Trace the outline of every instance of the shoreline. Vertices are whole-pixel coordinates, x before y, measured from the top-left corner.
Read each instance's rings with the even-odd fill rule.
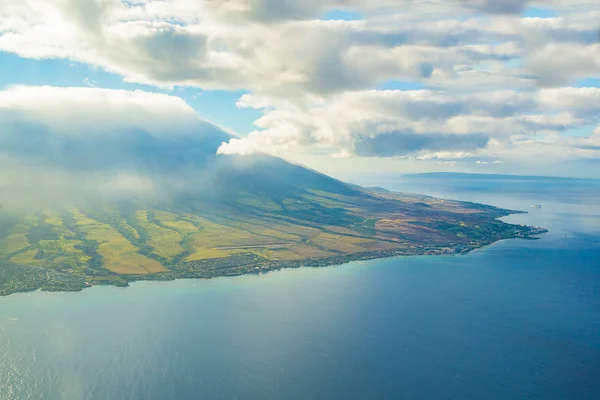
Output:
[[[37,275],[39,279],[30,285],[12,290],[0,291],[0,297],[21,293],[40,291],[47,292],[78,292],[94,286],[105,286],[128,287],[130,283],[142,281],[172,281],[182,279],[211,279],[221,277],[229,277],[262,273],[287,269],[306,267],[315,268],[344,265],[356,261],[364,261],[397,257],[420,256],[463,255],[503,240],[512,239],[539,240],[538,235],[549,232],[543,228],[522,226],[529,230],[507,238],[498,238],[486,242],[464,245],[453,244],[445,246],[431,247],[419,247],[371,251],[321,258],[298,260],[264,261],[256,263],[241,265],[232,265],[210,271],[202,270],[178,270],[179,266],[173,266],[171,271],[145,275],[117,275],[95,279],[91,276],[76,276],[69,274],[32,266],[22,267],[13,267],[31,272],[33,276]],[[54,286],[45,286],[49,281],[51,277],[55,279]]]

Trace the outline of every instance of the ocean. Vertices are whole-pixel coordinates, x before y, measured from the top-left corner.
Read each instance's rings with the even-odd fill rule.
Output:
[[[600,181],[582,180],[443,175],[404,177],[392,176],[363,177],[357,183],[382,186],[390,189],[486,203],[530,212],[503,218],[508,222],[541,226],[551,230],[537,241],[507,240],[465,255],[404,257],[351,263],[335,267],[294,269],[240,277],[166,282],[136,282],[130,288],[96,287],[77,293],[26,293],[0,298],[0,399],[482,399],[600,399]]]

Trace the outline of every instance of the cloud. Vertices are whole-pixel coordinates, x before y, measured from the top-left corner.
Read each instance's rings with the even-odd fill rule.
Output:
[[[517,17],[532,2],[523,0],[463,0],[456,2],[432,0],[425,3],[412,0],[302,0],[232,0],[197,2],[186,0],[127,2],[111,0],[81,2],[76,0],[5,0],[10,3],[0,13],[0,49],[33,58],[67,58],[101,67],[124,76],[125,80],[162,86],[189,85],[207,89],[250,90],[257,93],[281,96],[324,95],[350,90],[363,90],[390,79],[436,80],[435,85],[449,84],[494,62],[514,60],[524,55],[530,79],[546,86],[564,83],[585,74],[600,73],[597,63],[598,13],[586,12],[586,2],[580,1],[582,9],[579,13],[570,12],[566,17],[550,19]],[[326,11],[339,8],[355,10],[366,16],[363,21],[322,21],[318,18]],[[571,57],[561,57],[573,61],[568,70],[547,61],[567,49]],[[558,3],[547,1],[550,6],[560,8]]]
[[[218,127],[199,119],[189,105],[178,97],[154,93],[81,87],[75,88],[17,86],[0,91],[0,203],[15,208],[30,206],[40,203],[58,205],[89,203],[103,199],[138,199],[161,201],[185,191],[210,191],[210,187],[200,184],[215,162],[215,150],[221,142],[232,137]]]
[[[580,88],[567,87],[563,88],[546,89],[539,92],[539,101],[542,105],[555,110],[561,110],[570,109],[582,116],[597,117],[600,112],[600,88],[584,87]]]
[[[327,151],[333,153],[354,154],[359,143],[358,154],[367,152],[374,157],[378,154],[377,149],[386,150],[379,155],[388,156],[392,153],[405,154],[423,150],[455,149],[461,142],[471,148],[473,144],[483,148],[489,135],[507,136],[510,132],[501,132],[505,127],[505,122],[535,108],[534,99],[529,94],[506,91],[481,94],[470,94],[458,95],[440,91],[420,90],[416,91],[367,91],[347,93],[327,102],[310,107],[287,104],[269,104],[268,99],[249,95],[242,97],[239,106],[265,108],[265,114],[256,124],[263,129],[253,132],[245,138],[234,139],[220,147],[219,152],[225,154],[265,151],[277,154],[293,151],[295,147],[312,147],[319,151]]]
[[[219,154],[247,154],[264,151],[283,156],[300,152],[341,156],[402,157],[440,159],[479,157],[491,165],[503,157],[524,156],[536,143],[558,157],[561,145],[571,157],[595,158],[593,144],[584,150],[564,133],[598,125],[595,91],[569,87],[584,78],[600,78],[600,11],[593,0],[459,0],[302,0],[163,0],[128,2],[116,0],[5,0],[9,5],[0,9],[0,49],[30,58],[66,58],[119,74],[127,81],[164,87],[191,86],[207,89],[242,90],[251,93],[240,98],[238,106],[260,109],[264,115],[256,121],[256,130],[241,138],[224,138]],[[27,120],[12,121],[10,126],[25,126],[42,138],[51,137],[56,132],[101,132],[109,137],[126,126],[131,143],[142,140],[143,131],[159,144],[161,132],[190,133],[199,129],[194,113],[185,103],[169,98],[127,93],[105,95],[102,91],[76,95],[83,99],[71,124],[64,108],[21,104],[22,109],[30,108]],[[362,17],[357,21],[323,21],[319,17],[332,10],[351,10]],[[394,91],[374,90],[392,81],[418,83],[423,91]],[[532,5],[552,9],[558,16],[553,18],[521,17]],[[114,120],[100,118],[93,108],[109,109]],[[131,104],[150,102],[144,110]],[[58,103],[72,105],[67,97]],[[3,95],[14,100],[17,93]],[[181,151],[174,143],[171,151]]]
[[[472,6],[487,12],[493,13],[504,14],[518,14],[522,12],[529,1],[525,0],[504,0],[500,1],[492,0],[463,0],[464,3]]]
[[[556,44],[552,43],[535,50],[527,57],[527,65],[531,73],[535,74],[536,79],[540,85],[547,87],[566,85],[575,79],[579,79],[592,76],[600,76],[600,44],[587,45],[575,44]]]
[[[246,0],[211,1],[196,4],[185,0],[124,3],[115,0],[98,2],[24,0],[13,3],[0,14],[5,23],[0,25],[0,49],[33,58],[67,58],[101,67],[124,76],[126,80],[163,86],[191,85],[209,89],[249,89],[257,92],[298,95],[306,92],[319,95],[347,90],[371,88],[376,83],[390,79],[430,79],[435,69],[446,70],[473,60],[511,58],[514,51],[497,50],[490,44],[486,48],[471,46],[473,36],[485,40],[511,40],[517,37],[517,23],[469,20],[461,21],[453,19],[433,21],[425,19],[431,9],[451,11],[457,8],[441,1],[434,1],[424,7],[413,1],[403,1],[412,12],[405,15],[397,1],[332,0],[328,1]],[[322,21],[317,18],[326,10],[342,7],[355,9],[369,16],[365,21]],[[464,1],[459,9],[468,14],[476,9],[498,11],[494,1]],[[390,10],[402,20],[402,24],[378,19],[383,15],[389,15]],[[508,11],[513,7],[503,6],[501,10]],[[507,48],[503,43],[498,49]]]
[[[558,155],[560,148],[573,149],[576,144],[560,137],[563,131],[597,124],[600,119],[598,96],[600,88],[563,88],[559,89],[546,89],[536,92],[503,91],[461,94],[429,90],[407,91],[369,91],[348,93],[312,107],[298,106],[292,103],[271,104],[268,99],[249,95],[242,97],[240,106],[262,108],[266,114],[256,123],[260,129],[242,138],[235,138],[219,147],[219,154],[250,154],[254,152],[266,152],[286,157],[296,152],[326,154],[337,156],[400,157],[427,159],[492,157],[492,161],[514,154],[527,143],[553,144],[553,150],[543,156]],[[600,158],[600,152],[585,153],[568,150],[571,157]],[[521,158],[530,157],[524,153]]]
[[[5,130],[18,123],[25,123],[33,125],[42,125],[49,129],[49,133],[59,135],[83,135],[88,136],[94,134],[117,135],[123,127],[142,130],[155,135],[167,134],[172,135],[190,133],[199,122],[195,111],[179,97],[147,92],[80,87],[70,87],[64,88],[45,86],[14,86],[0,91],[0,112],[4,113],[0,124],[4,124]]]
[[[98,83],[98,82],[86,77],[86,78],[83,79],[84,86],[85,85],[89,87],[96,87]]]
[[[429,152],[448,151],[471,151],[486,147],[490,139],[486,134],[478,134],[456,135],[439,133],[437,134],[420,134],[409,131],[403,132],[391,132],[372,137],[361,137],[356,141],[354,152],[359,156],[393,157],[393,156],[413,154],[425,150]]]

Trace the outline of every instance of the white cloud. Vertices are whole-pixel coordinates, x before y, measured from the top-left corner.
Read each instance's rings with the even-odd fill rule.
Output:
[[[159,201],[183,190],[202,190],[207,194],[210,188],[197,182],[216,157],[214,153],[221,142],[231,137],[216,126],[199,119],[191,107],[178,97],[138,91],[113,90],[83,87],[79,88],[16,86],[0,91],[0,203],[12,208],[28,207],[39,203],[61,205],[93,201],[102,198],[141,198]]]
[[[501,17],[491,23],[481,20],[427,20],[430,10],[470,13],[471,7],[489,9],[494,2],[466,1],[462,7],[448,6],[448,2],[434,1],[426,6],[406,0],[405,4],[413,11],[409,15],[397,2],[383,1],[378,2],[333,0],[329,1],[237,0],[198,3],[184,0],[139,2],[128,6],[116,0],[82,3],[76,0],[8,0],[11,6],[0,11],[0,20],[9,21],[0,25],[0,49],[33,58],[68,58],[98,66],[123,75],[127,80],[164,86],[193,85],[205,88],[248,89],[259,92],[297,95],[304,92],[320,94],[356,89],[368,89],[378,82],[390,79],[428,79],[435,69],[446,70],[473,61],[513,57],[518,49],[510,41],[517,37],[518,19]],[[325,10],[338,7],[357,9],[369,16],[365,21],[322,21],[314,19]],[[509,41],[498,45],[472,45],[472,38]],[[389,16],[390,9],[404,21],[400,24],[378,20],[382,14]]]
[[[329,153],[334,155],[413,156],[424,158],[454,157],[456,153],[472,154],[484,152],[490,142],[503,143],[507,149],[514,137],[532,137],[540,134],[552,136],[571,128],[582,127],[600,120],[598,96],[600,89],[581,88],[544,89],[539,94],[534,92],[502,91],[462,94],[439,91],[368,91],[348,93],[314,106],[301,106],[291,103],[269,103],[268,99],[247,95],[241,99],[240,106],[264,108],[265,115],[256,122],[260,129],[245,137],[233,139],[219,148],[221,154],[245,154],[260,151],[283,155],[296,151]]]
[[[543,105],[556,110],[572,109],[581,114],[591,114],[597,116],[600,111],[600,88],[582,88],[564,87],[566,88],[547,89],[539,91],[539,102]]]
[[[252,93],[241,98],[238,105],[260,109],[264,114],[256,123],[258,129],[243,138],[234,138],[219,148],[222,155],[264,151],[283,155],[304,151],[337,156],[410,157],[426,160],[477,158],[491,165],[502,157],[523,156],[539,143],[545,149],[566,148],[564,154],[587,158],[597,157],[593,146],[582,148],[561,136],[566,131],[598,124],[597,91],[569,87],[578,79],[600,77],[600,11],[595,0],[143,0],[129,3],[117,0],[3,0],[7,7],[0,7],[0,49],[30,58],[64,58],[85,63],[119,74],[126,80],[166,87],[181,85],[207,89],[245,90]],[[112,92],[101,106],[111,110],[116,127],[124,123],[144,130],[186,132],[195,128],[195,115],[187,104],[167,96]],[[93,111],[106,95],[104,92],[70,92],[74,98],[82,98],[75,121],[79,131],[114,131],[111,124]],[[35,102],[21,105],[29,108],[31,121],[43,120],[61,132],[69,131],[65,110],[45,103],[36,110]],[[389,81],[417,82],[430,89],[421,91],[383,91],[373,89]],[[358,21],[323,21],[318,18],[333,9],[356,11],[363,18]],[[559,15],[554,18],[521,18],[521,14],[529,6],[549,7]],[[18,95],[17,89],[0,93],[0,109]],[[71,104],[80,101],[61,97],[59,104]]]
[[[16,122],[42,125],[48,128],[50,133],[60,135],[89,135],[95,133],[105,135],[119,135],[122,128],[138,129],[157,135],[163,134],[174,135],[189,133],[195,129],[199,121],[194,110],[179,97],[147,92],[78,87],[63,88],[46,86],[14,86],[0,91],[0,125],[7,129]]]
[[[428,80],[434,77],[436,86],[452,85],[458,79],[464,89],[482,69],[488,69],[488,76],[505,75],[507,71],[494,70],[493,62],[502,62],[525,56],[530,79],[546,85],[561,83],[586,74],[599,73],[596,47],[598,11],[589,13],[589,2],[579,2],[582,9],[577,14],[570,9],[566,17],[549,19],[516,17],[529,2],[524,0],[464,0],[459,3],[437,0],[422,2],[411,0],[302,0],[232,0],[199,2],[188,0],[161,0],[124,3],[118,0],[98,0],[83,2],[76,0],[4,0],[9,5],[0,9],[0,49],[33,58],[68,58],[101,67],[124,76],[127,80],[164,86],[192,85],[210,89],[244,89],[281,96],[296,96],[308,93],[320,95],[348,90],[369,89],[379,82],[389,79],[407,79]],[[321,21],[317,18],[328,10],[337,8],[358,10],[366,18],[362,21]],[[555,61],[571,60],[567,71]],[[513,82],[527,83],[523,77],[512,76]],[[561,51],[568,51],[569,57],[555,58]],[[547,1],[554,7],[560,7],[558,3]]]

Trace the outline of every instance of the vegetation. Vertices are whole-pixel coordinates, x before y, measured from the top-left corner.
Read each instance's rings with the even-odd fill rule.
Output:
[[[305,265],[322,266],[355,260],[397,255],[426,254],[451,254],[465,252],[501,239],[516,237],[529,237],[544,230],[503,223],[495,219],[510,212],[487,206],[449,201],[420,196],[400,195],[385,191],[301,190],[287,188],[285,192],[273,190],[267,197],[247,189],[216,204],[196,202],[154,205],[119,202],[98,207],[39,210],[21,214],[0,210],[0,295],[29,290],[79,290],[89,285],[106,284],[125,286],[132,280],[149,279],[170,279],[190,277],[208,278]]]

